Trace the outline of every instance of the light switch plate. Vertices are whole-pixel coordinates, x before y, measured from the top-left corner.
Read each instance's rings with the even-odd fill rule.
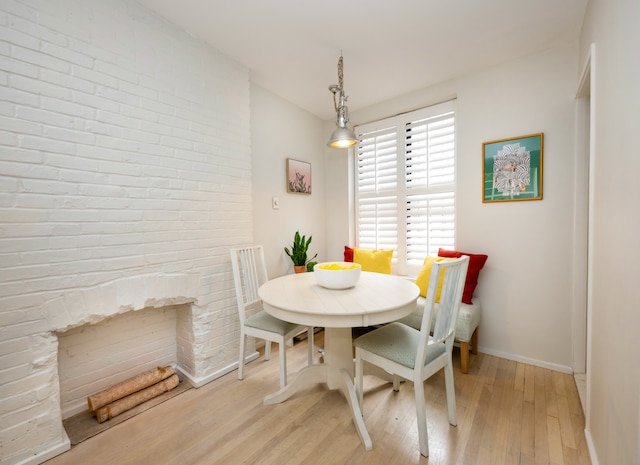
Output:
[[[272,196],[272,208],[275,209],[279,209],[279,198],[274,196],[273,198]]]

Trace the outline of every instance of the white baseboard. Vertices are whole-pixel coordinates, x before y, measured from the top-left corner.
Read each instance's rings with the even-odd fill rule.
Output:
[[[595,450],[591,434],[589,429],[585,427],[584,433],[585,431],[585,436],[591,462],[592,465],[599,465],[599,461],[597,460],[597,456]]]
[[[572,375],[573,371],[572,367],[529,358],[486,348],[479,346],[477,351],[490,355],[505,359],[528,364]]]
[[[176,370],[183,376],[196,388],[198,388],[235,370],[238,369],[238,362],[235,362],[215,372],[203,377],[194,377],[181,367],[177,365]],[[258,358],[261,355],[256,351],[245,357],[245,363],[252,361]]]
[[[66,432],[62,427],[62,435],[61,442],[50,448],[46,450],[33,455],[26,459],[22,461],[16,463],[16,465],[37,465],[43,463],[48,460],[69,450],[70,450],[71,446],[70,441]]]

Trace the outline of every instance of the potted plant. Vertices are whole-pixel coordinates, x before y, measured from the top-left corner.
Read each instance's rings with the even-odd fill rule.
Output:
[[[297,273],[309,271],[309,266],[312,270],[316,262],[312,261],[317,257],[317,253],[310,259],[307,258],[308,247],[312,240],[312,235],[307,239],[305,235],[301,236],[298,231],[296,231],[291,249],[287,247],[284,248],[285,253],[290,257],[293,263],[295,272]]]

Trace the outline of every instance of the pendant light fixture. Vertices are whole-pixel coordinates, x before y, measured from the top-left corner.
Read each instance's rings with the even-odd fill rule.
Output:
[[[333,93],[334,104],[334,108],[337,114],[336,121],[337,128],[333,132],[327,145],[332,148],[346,148],[354,146],[357,142],[355,134],[347,125],[349,121],[348,114],[348,109],[346,105],[347,97],[344,91],[343,68],[343,58],[341,54],[338,63],[338,74],[339,84],[329,86],[329,90]]]

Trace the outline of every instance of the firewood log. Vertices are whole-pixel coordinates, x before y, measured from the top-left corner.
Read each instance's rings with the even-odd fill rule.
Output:
[[[107,389],[92,395],[87,398],[89,411],[93,414],[98,409],[108,404],[166,379],[174,374],[174,369],[170,366],[165,367],[158,367],[155,369],[138,375],[123,381]]]
[[[95,411],[97,421],[101,423],[122,413],[140,404],[174,388],[179,385],[179,377],[174,373],[172,376],[144,389],[129,395],[100,408]]]

